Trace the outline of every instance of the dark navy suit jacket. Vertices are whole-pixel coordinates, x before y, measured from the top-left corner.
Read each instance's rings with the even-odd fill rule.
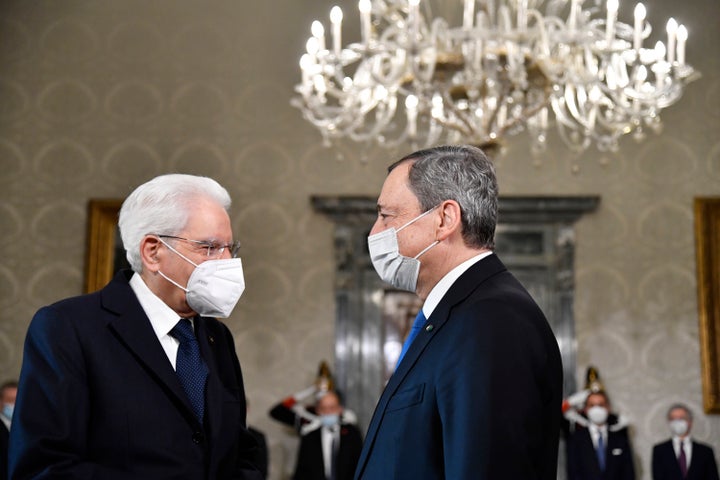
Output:
[[[713,449],[709,446],[698,442],[692,441],[692,453],[690,465],[685,480],[718,480],[718,470]],[[654,446],[652,456],[652,472],[653,480],[682,480],[681,471],[673,448],[672,439]]]
[[[632,450],[629,442],[628,433],[626,428],[615,431],[608,431],[606,450],[606,467],[604,471],[600,470],[596,452],[588,428],[578,425],[575,430],[568,438],[567,450],[568,474],[568,480],[634,480],[635,476]]]
[[[494,254],[479,261],[459,277],[440,302],[411,346],[381,396],[370,424],[356,473],[356,479],[381,480],[403,479],[424,480],[502,479],[507,480],[556,479],[559,428],[561,416],[562,368],[557,342],[543,314],[520,283],[509,272]]]
[[[31,322],[27,335],[10,442],[10,472],[13,479],[185,480],[194,479],[257,479],[259,474],[249,461],[256,444],[245,428],[246,408],[242,376],[232,337],[226,326],[211,318],[195,318],[196,333],[209,373],[207,385],[205,422],[202,426],[194,415],[179,380],[128,282],[131,272],[120,272],[104,289],[94,293],[65,300],[39,310]]]

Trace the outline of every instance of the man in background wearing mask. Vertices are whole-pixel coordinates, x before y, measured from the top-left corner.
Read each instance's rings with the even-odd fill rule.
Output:
[[[372,417],[356,473],[356,479],[411,479],[415,480],[512,479],[554,480],[556,476],[562,388],[562,368],[557,342],[540,308],[492,251],[498,212],[498,190],[494,167],[481,150],[470,146],[443,146],[416,152],[391,165],[377,202],[378,216],[368,239],[369,254],[379,276],[393,287],[415,292],[424,303]]]
[[[628,435],[627,426],[618,422],[617,416],[610,414],[610,403],[607,395],[603,390],[589,393],[585,402],[584,414],[587,421],[585,425],[579,422],[568,438],[567,448],[568,480],[635,480],[633,461],[633,455]]]
[[[270,410],[271,417],[287,425],[293,426],[300,435],[300,444],[298,450],[293,480],[352,480],[362,446],[362,436],[355,423],[354,413],[344,410],[339,394],[332,390],[320,390],[315,385],[284,399]],[[304,400],[315,397],[314,405],[307,408],[303,405]]]
[[[228,211],[231,201],[227,191],[211,178],[173,174],[157,177],[137,188],[124,202],[119,214],[119,229],[132,271],[120,271],[103,290],[42,307],[35,315],[27,333],[17,401],[10,440],[10,474],[12,479],[55,478],[119,480],[136,479],[259,479],[259,474],[249,460],[255,445],[245,426],[246,409],[242,374],[230,329],[213,317],[228,317],[245,288],[241,260],[236,257],[239,244],[234,241]]]
[[[0,419],[2,422],[0,425],[0,480],[8,479],[7,475],[8,469],[7,465],[9,440],[9,436],[17,393],[18,383],[13,380],[4,382],[0,388]]]
[[[693,440],[690,435],[693,419],[692,412],[685,404],[674,404],[669,409],[667,415],[668,426],[672,435],[670,439],[654,446],[652,456],[652,480],[718,480],[718,470],[713,449],[708,445]]]

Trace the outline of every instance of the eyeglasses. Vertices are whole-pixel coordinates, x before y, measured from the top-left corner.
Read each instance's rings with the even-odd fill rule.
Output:
[[[219,244],[214,242],[208,241],[194,240],[176,236],[168,235],[156,235],[161,238],[168,238],[192,243],[196,245],[200,248],[206,251],[206,256],[209,258],[220,258],[226,249],[230,252],[232,258],[236,258],[238,254],[241,244],[239,241],[234,241],[229,244]]]

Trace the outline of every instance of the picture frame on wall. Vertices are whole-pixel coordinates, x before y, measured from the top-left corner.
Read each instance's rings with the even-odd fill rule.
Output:
[[[112,278],[115,272],[122,268],[127,268],[128,266],[118,229],[118,216],[123,200],[119,199],[91,199],[88,203],[86,266],[84,291],[88,293],[98,290],[106,285]]]
[[[699,324],[699,334],[701,357],[701,369],[703,388],[703,405],[706,413],[720,413],[720,197],[698,197],[694,199],[698,302]]]

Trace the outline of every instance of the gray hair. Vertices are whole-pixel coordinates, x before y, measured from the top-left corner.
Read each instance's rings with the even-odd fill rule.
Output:
[[[216,202],[227,211],[231,204],[231,199],[226,189],[212,178],[182,174],[168,174],[156,177],[136,188],[124,201],[119,213],[119,228],[127,259],[133,271],[140,273],[142,269],[140,246],[142,239],[149,234],[177,235],[184,229],[189,218],[190,207],[197,198],[208,198]]]
[[[494,249],[494,237],[498,216],[498,186],[493,164],[479,148],[467,145],[460,146],[439,146],[418,151],[404,157],[390,166],[387,171],[392,171],[396,166],[407,161],[414,161],[409,170],[409,187],[418,199],[423,211],[429,210],[446,200],[455,200],[461,208],[462,232],[463,239],[469,247]]]
[[[670,406],[667,412],[666,417],[666,418],[670,419],[670,414],[673,410],[680,409],[685,411],[687,415],[689,420],[692,421],[693,417],[692,411],[685,404],[681,403],[674,403],[674,404]]]

